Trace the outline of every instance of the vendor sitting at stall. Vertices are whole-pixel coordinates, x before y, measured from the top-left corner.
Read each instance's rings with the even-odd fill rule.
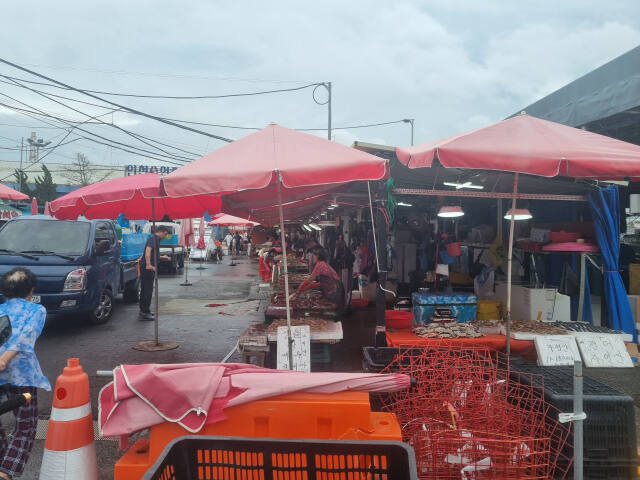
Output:
[[[344,307],[344,288],[339,276],[336,272],[327,262],[327,253],[325,249],[319,248],[314,251],[313,255],[315,265],[311,274],[298,288],[298,292],[302,292],[312,287],[314,282],[318,282],[322,290],[324,298],[334,303],[338,306],[338,312],[342,311]]]
[[[259,264],[259,275],[263,281],[272,281],[272,274],[275,262],[274,257],[276,252],[273,248],[265,252],[264,248],[260,251]]]

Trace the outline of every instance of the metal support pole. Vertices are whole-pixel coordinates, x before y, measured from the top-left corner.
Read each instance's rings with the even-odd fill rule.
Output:
[[[327,130],[328,140],[332,140],[332,82],[326,82],[325,86],[328,92],[328,126]]]
[[[585,296],[586,272],[586,254],[581,252],[580,257],[580,281],[579,292],[578,311],[576,321],[583,321],[584,306]]]
[[[368,183],[369,203],[373,234],[376,259],[377,274],[376,297],[376,327],[375,346],[380,347],[386,346],[386,287],[387,265],[386,234],[386,224],[382,214],[379,212],[375,216],[373,208],[369,181]]]
[[[159,287],[158,283],[159,255],[159,242],[157,237],[155,234],[156,230],[155,199],[152,198],[152,235],[154,235],[154,241],[158,242],[157,247],[154,254],[155,258],[154,287],[154,337],[155,345],[159,345],[159,330],[158,326],[159,318],[159,302],[158,297]]]
[[[574,480],[583,480],[583,420],[577,419],[573,421],[574,431]],[[583,383],[582,362],[578,360],[574,362],[574,371],[573,386],[574,390],[573,407],[573,411],[574,415],[580,415],[583,411]]]
[[[154,241],[158,241],[158,248],[155,248],[155,254],[154,299],[154,341],[142,341],[135,344],[133,348],[140,351],[150,352],[159,351],[164,351],[174,349],[180,346],[175,342],[159,342],[159,300],[158,296],[159,290],[158,278],[159,258],[159,242],[156,237]],[[155,199],[151,198],[152,218],[152,233],[155,237],[156,224],[155,203]]]
[[[282,179],[280,173],[277,171],[277,193],[279,209],[279,214],[283,260],[285,284],[285,296],[286,314],[288,334],[289,367],[289,369],[293,369],[293,355],[292,348],[293,340],[291,328],[291,318],[289,284],[288,269],[286,243],[286,236],[285,232],[282,200],[281,187]]]
[[[511,304],[512,282],[512,270],[513,248],[515,221],[516,200],[518,184],[519,174],[515,172],[514,179],[512,201],[511,210],[509,236],[507,271],[507,294],[505,320],[506,318],[506,352],[509,356],[511,352]]]
[[[18,191],[22,192],[22,188],[23,168],[23,157],[24,141],[24,137],[22,137],[21,140],[20,161],[20,170],[19,183],[19,187]]]

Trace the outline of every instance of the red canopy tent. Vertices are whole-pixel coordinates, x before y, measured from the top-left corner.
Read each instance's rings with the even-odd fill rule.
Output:
[[[318,208],[327,200],[318,194],[328,195],[350,182],[384,179],[388,173],[388,164],[385,159],[312,135],[271,124],[263,130],[226,145],[185,166],[179,168],[162,179],[165,191],[169,197],[221,194],[227,207],[235,214],[248,216],[263,223],[263,218],[273,219],[273,215],[259,214],[259,208],[277,205],[283,249],[287,250],[284,229],[284,211],[289,202],[310,201]],[[290,329],[290,317],[287,260],[284,254],[285,293],[287,312],[287,322]]]
[[[517,195],[518,177],[520,173],[549,177],[562,176],[608,180],[640,178],[640,146],[621,141],[608,137],[530,116],[524,113],[491,125],[457,135],[415,146],[395,149],[399,161],[411,169],[431,167],[437,159],[442,166],[452,168],[507,171],[515,173],[511,208],[515,212]],[[511,308],[511,270],[515,216],[511,214],[509,242],[506,316],[507,320],[507,350],[509,350],[509,332]]]
[[[28,200],[29,196],[7,186],[0,183],[0,199],[10,200],[15,201],[21,201]]]

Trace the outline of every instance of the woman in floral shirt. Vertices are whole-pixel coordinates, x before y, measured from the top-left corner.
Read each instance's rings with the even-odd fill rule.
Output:
[[[51,389],[49,382],[42,372],[34,351],[34,345],[44,326],[46,314],[45,308],[30,301],[35,289],[37,281],[35,276],[30,270],[18,267],[5,274],[0,281],[0,290],[8,301],[0,305],[0,316],[8,316],[12,327],[12,335],[4,345],[0,346],[0,399],[28,393],[33,397],[31,403],[14,410],[16,425],[13,435],[8,439],[0,427],[0,478],[10,479],[21,474],[31,452],[35,438],[38,417],[37,396],[37,388]]]

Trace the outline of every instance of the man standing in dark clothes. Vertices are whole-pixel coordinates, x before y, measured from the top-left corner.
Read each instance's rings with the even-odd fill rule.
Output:
[[[160,241],[164,239],[169,232],[167,227],[161,225],[156,228],[154,233],[147,241],[142,258],[140,260],[140,274],[141,278],[140,307],[139,319],[145,321],[154,321],[154,316],[150,310],[150,306],[153,293],[153,288],[157,267],[156,258],[158,254]],[[169,261],[169,257],[163,255],[158,258]]]

